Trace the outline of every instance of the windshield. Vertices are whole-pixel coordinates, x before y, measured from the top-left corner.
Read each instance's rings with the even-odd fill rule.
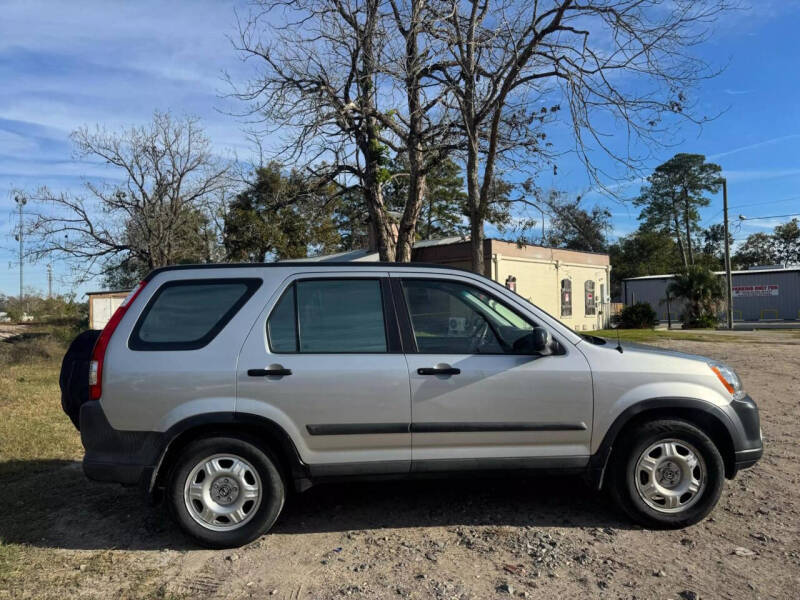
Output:
[[[533,330],[533,325],[491,297],[473,288],[463,288],[459,294],[462,300],[475,310],[480,313],[495,326],[506,327],[510,327],[523,330]]]

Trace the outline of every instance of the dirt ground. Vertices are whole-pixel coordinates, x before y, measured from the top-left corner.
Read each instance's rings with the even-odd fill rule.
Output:
[[[283,598],[589,598],[796,598],[800,596],[799,431],[800,343],[788,339],[783,343],[661,341],[658,345],[711,356],[732,363],[760,406],[766,451],[763,461],[728,484],[718,507],[704,523],[682,531],[647,531],[631,524],[602,496],[587,489],[580,480],[568,478],[471,480],[320,486],[291,499],[273,532],[248,546],[231,552],[196,549],[172,524],[163,508],[145,505],[137,491],[86,481],[77,461],[32,461],[0,483],[0,536],[5,543],[7,571],[0,587],[0,598]]]

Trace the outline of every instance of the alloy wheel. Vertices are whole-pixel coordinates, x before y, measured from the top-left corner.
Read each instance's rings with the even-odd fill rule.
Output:
[[[659,512],[670,513],[682,512],[699,500],[705,488],[707,480],[705,463],[700,453],[690,444],[682,440],[674,439],[663,439],[652,444],[642,452],[636,463],[633,475],[635,479],[636,489],[642,500],[651,508]]]
[[[262,498],[262,483],[257,471],[246,459],[233,454],[215,454],[199,461],[191,470],[184,485],[184,502],[191,517],[201,526],[214,531],[230,531],[242,527],[256,514]]]

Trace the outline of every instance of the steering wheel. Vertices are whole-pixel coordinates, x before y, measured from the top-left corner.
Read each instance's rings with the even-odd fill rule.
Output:
[[[472,334],[470,341],[469,354],[475,354],[480,353],[480,349],[486,345],[488,341],[489,327],[488,321],[479,315],[476,315],[472,325]]]
[[[469,351],[470,354],[477,354],[481,353],[481,349],[491,343],[492,337],[505,353],[513,353],[512,348],[503,339],[487,319],[478,313],[473,320],[472,325],[472,334]]]

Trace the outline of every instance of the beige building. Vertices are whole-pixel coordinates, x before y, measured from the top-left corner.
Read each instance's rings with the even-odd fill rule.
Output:
[[[513,290],[556,317],[577,331],[585,331],[603,328],[608,324],[610,303],[610,263],[608,254],[591,253],[529,245],[519,246],[515,243],[487,238],[484,243],[485,275]],[[468,269],[471,265],[470,242],[456,237],[442,240],[421,241],[414,246],[413,261],[436,263]]]

